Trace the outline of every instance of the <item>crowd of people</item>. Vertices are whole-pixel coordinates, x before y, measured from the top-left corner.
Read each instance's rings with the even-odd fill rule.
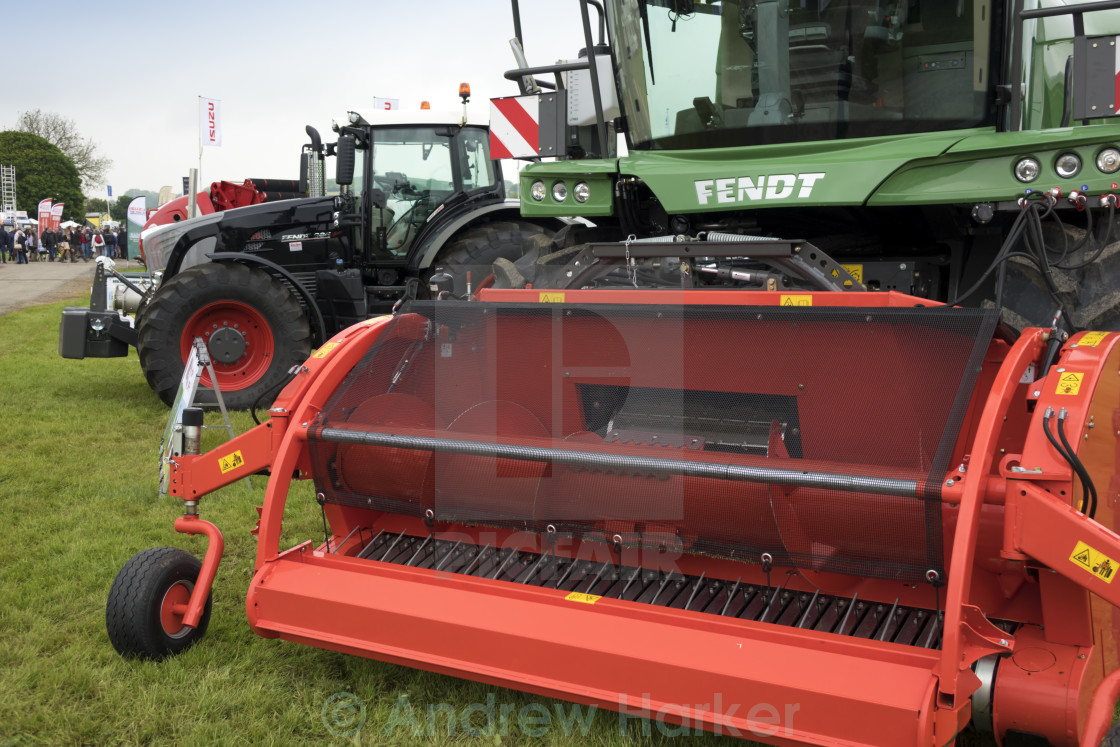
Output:
[[[127,252],[127,238],[125,230],[106,227],[99,231],[90,227],[74,227],[67,229],[37,231],[34,226],[24,228],[16,227],[12,230],[0,224],[0,258],[5,265],[8,261],[26,265],[29,261],[76,262],[80,259],[87,262],[99,255],[115,259],[124,257]]]

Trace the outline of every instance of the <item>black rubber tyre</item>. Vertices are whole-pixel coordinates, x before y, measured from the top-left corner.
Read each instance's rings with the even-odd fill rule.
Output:
[[[111,587],[106,608],[106,627],[111,644],[123,656],[159,660],[187,649],[205,634],[211,613],[212,597],[208,598],[198,626],[193,629],[182,626],[174,628],[176,618],[164,608],[173,603],[185,601],[193,587],[201,568],[201,562],[194,556],[179,548],[161,547],[143,550],[132,557],[120,570]]]
[[[261,404],[269,405],[293,366],[303,363],[311,352],[311,335],[307,316],[289,288],[265,271],[235,263],[204,263],[181,272],[161,286],[139,320],[137,345],[141,366],[150,386],[166,405],[174,403],[194,336],[206,339],[225,404],[231,409],[249,409],[262,395]],[[209,405],[216,402],[206,373],[196,401]],[[224,336],[216,346],[219,331]]]
[[[1116,723],[1109,730],[1101,742],[1099,747],[1120,747],[1120,723]]]
[[[515,261],[523,255],[525,240],[533,236],[549,234],[547,230],[540,226],[522,221],[495,221],[468,228],[443,247],[432,267],[425,276],[423,292],[427,293],[427,279],[435,272],[446,272],[454,278],[454,295],[461,297],[466,293],[466,272],[471,271],[472,290],[493,273],[492,265],[499,258]]]

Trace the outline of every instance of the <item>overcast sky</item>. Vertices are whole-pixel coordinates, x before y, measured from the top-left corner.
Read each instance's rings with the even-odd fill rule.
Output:
[[[398,98],[402,109],[417,108],[427,99],[434,109],[460,110],[458,87],[464,80],[472,85],[471,107],[488,116],[488,98],[517,94],[516,85],[501,76],[516,65],[507,40],[514,36],[510,0],[327,0],[232,0],[198,3],[57,0],[53,2],[4,2],[2,51],[12,84],[0,102],[0,129],[13,129],[19,112],[38,109],[66,116],[113,161],[108,180],[115,196],[134,188],[154,191],[166,184],[179,193],[182,177],[199,164],[199,95],[222,100],[222,147],[206,147],[202,159],[202,183],[258,177],[296,178],[305,125],[312,124],[329,141],[331,122],[350,110],[370,112],[374,97]],[[520,0],[526,51],[530,66],[574,58],[583,45],[578,1],[572,0]]]

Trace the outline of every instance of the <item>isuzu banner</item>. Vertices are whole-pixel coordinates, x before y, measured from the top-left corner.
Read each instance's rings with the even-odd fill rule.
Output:
[[[200,97],[200,143],[202,147],[210,146],[214,147],[221,146],[221,129],[220,100]]]
[[[127,251],[126,258],[140,257],[140,237],[143,226],[147,219],[146,210],[146,197],[141,195],[131,201],[127,209]]]
[[[64,203],[56,203],[51,209],[50,230],[54,231],[58,231],[60,227],[61,219],[64,207]]]
[[[52,200],[48,198],[40,201],[37,212],[37,218],[38,222],[37,231],[37,236],[41,238],[42,231],[47,230],[50,226],[51,220]]]

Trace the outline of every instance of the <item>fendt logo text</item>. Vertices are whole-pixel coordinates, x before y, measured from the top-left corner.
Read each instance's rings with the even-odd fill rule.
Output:
[[[730,204],[764,200],[779,200],[793,197],[796,190],[796,197],[800,199],[809,198],[817,181],[825,177],[826,173],[804,173],[800,174],[773,174],[768,176],[727,178],[694,181],[699,205],[709,205],[713,196],[717,204]]]

